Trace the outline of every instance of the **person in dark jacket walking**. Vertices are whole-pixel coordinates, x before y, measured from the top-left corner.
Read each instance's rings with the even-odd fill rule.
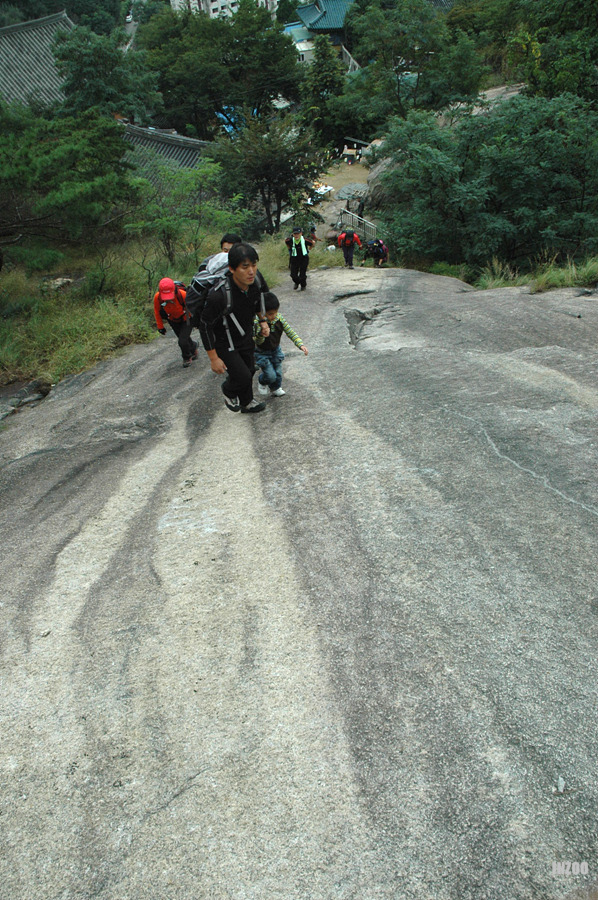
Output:
[[[305,290],[307,270],[309,263],[309,252],[313,247],[316,242],[309,237],[304,237],[302,228],[295,227],[291,236],[285,238],[285,244],[289,250],[290,258],[290,274],[294,284],[294,290],[298,289]]]
[[[236,243],[229,252],[229,270],[224,282],[210,289],[201,315],[199,328],[202,342],[210,360],[212,371],[227,376],[221,387],[226,405],[230,411],[248,413],[259,412],[265,408],[265,403],[254,400],[252,382],[255,369],[254,357],[253,318],[258,315],[264,337],[269,331],[263,305],[263,292],[268,290],[267,285],[257,268],[259,257],[255,249],[247,243]]]
[[[192,360],[198,357],[197,343],[191,339],[192,323],[185,305],[186,291],[174,283],[173,279],[166,277],[160,280],[158,290],[154,296],[154,314],[157,328],[161,335],[166,335],[165,321],[167,322],[176,334],[183,359],[183,368],[191,365]]]

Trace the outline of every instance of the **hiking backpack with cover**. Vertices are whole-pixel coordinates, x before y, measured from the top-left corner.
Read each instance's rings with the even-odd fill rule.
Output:
[[[186,302],[188,310],[191,316],[194,326],[198,327],[201,315],[209,290],[224,279],[228,270],[228,253],[219,253],[206,258],[200,265],[188,286]],[[213,262],[212,267],[209,263]]]

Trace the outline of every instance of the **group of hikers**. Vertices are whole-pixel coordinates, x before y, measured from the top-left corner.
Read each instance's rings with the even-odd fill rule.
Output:
[[[282,388],[282,362],[284,358],[280,343],[283,331],[306,356],[309,350],[279,311],[279,299],[269,289],[257,266],[259,257],[254,247],[242,241],[239,235],[228,233],[221,239],[221,251],[205,260],[187,288],[170,278],[161,279],[154,300],[155,319],[159,332],[165,333],[165,321],[169,323],[177,336],[185,368],[198,356],[198,345],[191,337],[193,328],[197,327],[212,370],[226,376],[221,386],[226,407],[233,412],[254,413],[265,409],[266,403],[253,397],[253,376],[257,367],[261,370],[258,379],[258,392],[262,395],[280,397],[286,393]]]
[[[304,235],[302,227],[294,227],[291,235],[284,240],[289,252],[289,261],[290,275],[295,289],[306,290],[307,272],[309,261],[309,253],[314,247],[316,242],[322,240],[316,234],[316,226],[312,225],[309,235]],[[337,246],[343,250],[344,266],[353,269],[354,252],[356,247],[364,250],[361,266],[365,264],[366,259],[372,258],[374,267],[382,267],[388,260],[388,249],[383,240],[379,238],[368,241],[363,245],[357,233],[348,229],[341,232],[336,238]]]
[[[220,251],[205,259],[188,286],[167,277],[161,279],[154,297],[154,316],[159,333],[165,335],[167,322],[177,336],[185,368],[199,356],[198,343],[192,339],[192,329],[197,328],[214,373],[225,375],[222,390],[227,408],[235,412],[251,413],[265,410],[265,403],[253,397],[253,375],[259,367],[258,391],[261,396],[282,396],[282,363],[285,357],[280,345],[283,332],[307,356],[307,347],[279,311],[279,299],[270,290],[257,266],[259,258],[257,251],[236,233],[225,233],[221,240]],[[296,226],[285,242],[289,252],[289,267],[294,289],[305,290],[310,251],[320,239],[313,225],[308,236]],[[338,235],[337,242],[343,251],[345,267],[353,269],[354,246],[363,247],[359,235],[347,229]],[[388,250],[380,238],[366,243],[364,261],[369,254],[377,267],[388,259]]]

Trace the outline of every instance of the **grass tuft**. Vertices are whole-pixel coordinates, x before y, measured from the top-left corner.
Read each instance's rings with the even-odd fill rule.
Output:
[[[507,263],[493,257],[492,262],[482,270],[482,272],[476,281],[475,286],[483,290],[509,286],[521,286],[529,283],[530,279],[530,275],[520,275],[519,271],[513,268]]]
[[[594,258],[578,264],[570,258],[565,265],[557,265],[554,260],[543,264],[537,268],[530,282],[530,293],[539,293],[550,289],[577,286],[594,286],[598,281],[598,258]]]

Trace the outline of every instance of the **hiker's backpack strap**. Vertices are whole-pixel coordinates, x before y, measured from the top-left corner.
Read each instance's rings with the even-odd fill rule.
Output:
[[[266,312],[265,305],[265,301],[264,294],[265,296],[263,279],[259,271],[260,270],[256,270],[256,279],[260,293],[260,312],[265,316]]]
[[[223,287],[225,292],[226,300],[226,306],[222,318],[223,323],[227,336],[230,350],[233,351],[235,348],[230,331],[228,319],[232,320],[237,328],[241,336],[245,336],[245,331],[232,311],[233,302],[232,299],[232,289],[228,278],[224,278],[217,288]]]

